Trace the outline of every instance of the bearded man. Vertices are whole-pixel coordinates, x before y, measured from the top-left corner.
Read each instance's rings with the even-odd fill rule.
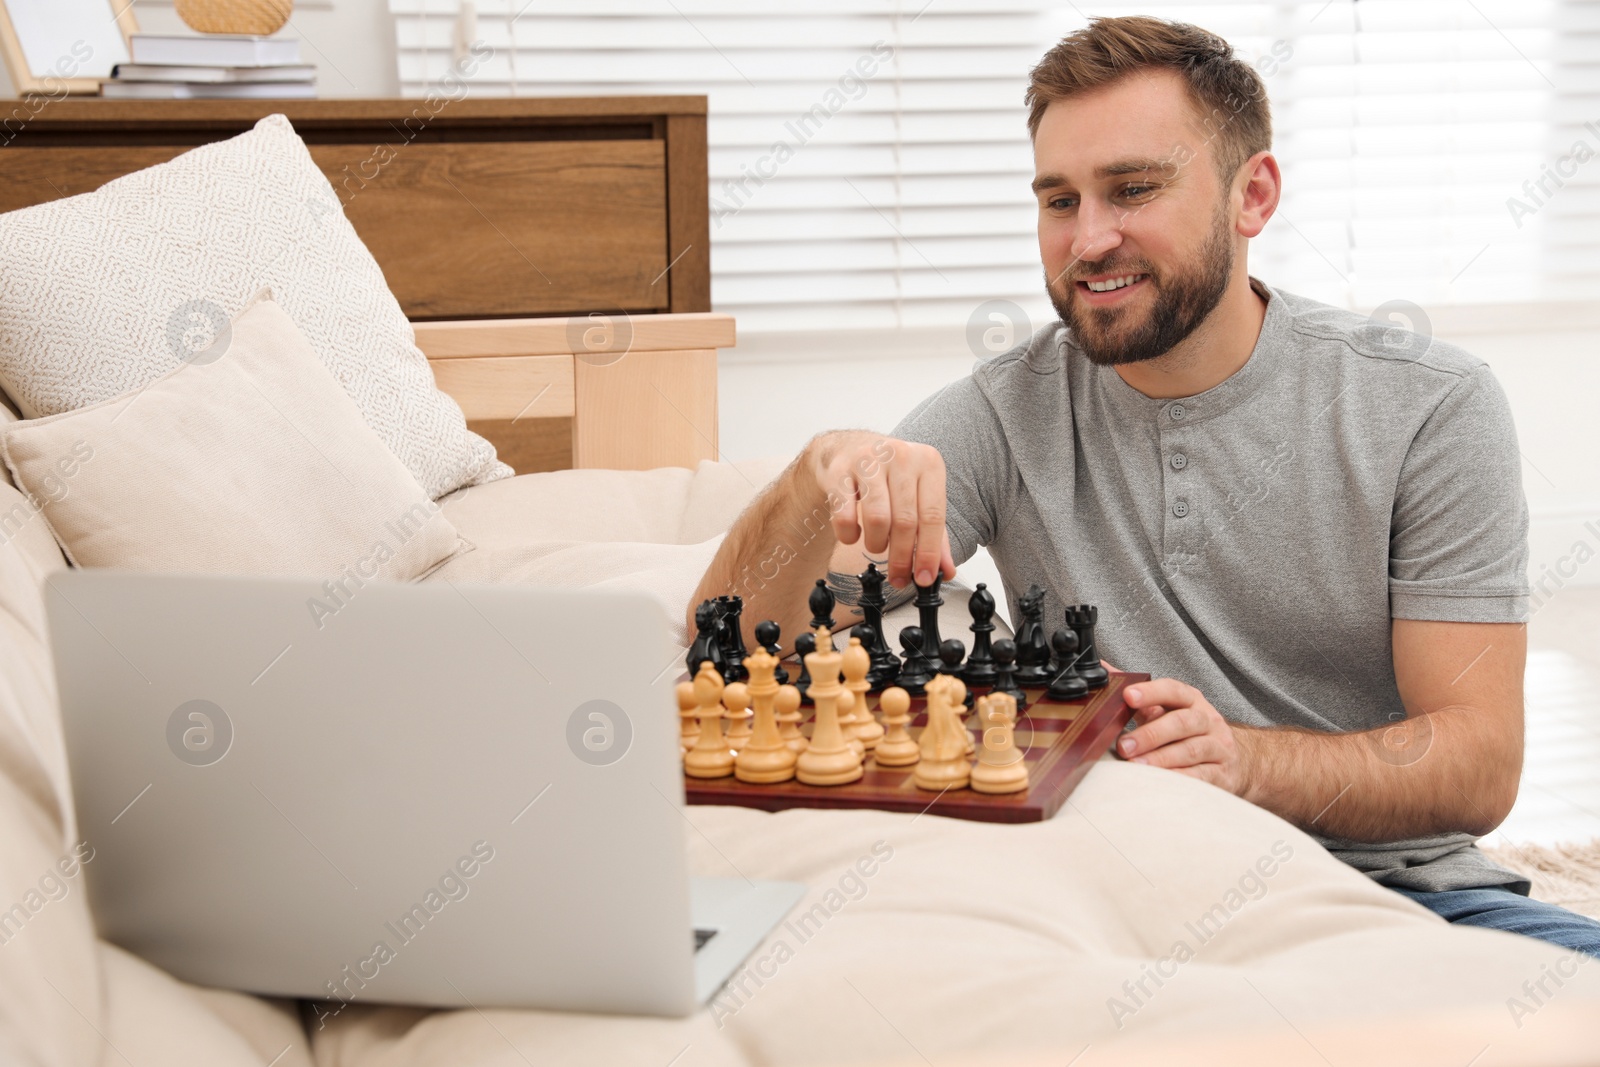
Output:
[[[745,621],[772,618],[792,634],[806,624],[806,592],[824,574],[842,588],[873,559],[904,594],[988,547],[1012,604],[1034,582],[1044,588],[1047,620],[1077,602],[1100,606],[1099,648],[1108,660],[1157,676],[1126,691],[1139,725],[1118,740],[1119,755],[1225,788],[1303,828],[1348,864],[1452,921],[1510,930],[1600,956],[1600,923],[1527,897],[1528,881],[1492,863],[1473,843],[1504,820],[1517,794],[1522,756],[1528,522],[1514,426],[1505,396],[1484,362],[1454,346],[1274,288],[1247,274],[1248,245],[1276,211],[1282,187],[1263,82],[1219,37],[1193,26],[1137,17],[1095,20],[1048,52],[1028,87],[1041,263],[1059,320],[920,403],[888,436],[853,430],[820,434],[733,526],[696,595],[745,594]],[[786,545],[775,575],[751,570]]]

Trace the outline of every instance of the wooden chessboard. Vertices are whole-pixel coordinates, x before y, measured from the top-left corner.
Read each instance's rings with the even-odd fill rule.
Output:
[[[1113,672],[1106,687],[1093,692],[1083,701],[1060,703],[1043,700],[1043,690],[1027,690],[1029,706],[1020,714],[1015,736],[1030,769],[1030,787],[1024,792],[1006,795],[981,794],[968,788],[937,793],[916,788],[912,780],[915,767],[878,767],[869,754],[861,780],[841,786],[809,786],[794,780],[768,785],[743,783],[735,778],[701,779],[685,776],[686,800],[691,805],[735,805],[775,812],[793,807],[864,808],[913,813],[923,812],[968,820],[1008,823],[1038,822],[1054,816],[1094,761],[1107,751],[1132,715],[1121,694],[1126,685],[1149,680],[1149,674]],[[924,698],[913,698],[911,734],[918,737],[926,719]],[[974,716],[968,715],[968,728],[979,741]],[[809,735],[810,723],[804,723],[801,731]],[[868,697],[876,710],[877,696]]]

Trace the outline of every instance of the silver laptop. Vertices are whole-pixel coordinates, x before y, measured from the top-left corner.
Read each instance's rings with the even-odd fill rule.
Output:
[[[615,591],[139,574],[95,570],[58,572],[46,581],[46,600],[81,837],[95,850],[83,870],[100,934],[189,982],[267,994],[325,998],[333,1012],[349,1001],[683,1015],[706,1002],[803,894],[803,885],[749,880],[730,865],[725,879],[690,879],[673,685],[683,666],[661,607],[645,596]]]

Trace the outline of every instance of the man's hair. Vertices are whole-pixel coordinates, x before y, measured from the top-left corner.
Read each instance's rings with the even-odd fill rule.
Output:
[[[1031,138],[1035,136],[1048,104],[1105,86],[1137,71],[1172,70],[1182,76],[1214,153],[1223,181],[1230,180],[1242,164],[1254,154],[1271,148],[1271,117],[1264,84],[1251,65],[1234,57],[1231,44],[1215,34],[1193,25],[1143,16],[1093,18],[1085,27],[1061,39],[1032,70],[1025,100],[1030,108],[1028,123]]]

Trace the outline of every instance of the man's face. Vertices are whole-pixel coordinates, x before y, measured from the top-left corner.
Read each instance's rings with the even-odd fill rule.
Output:
[[[1165,71],[1131,75],[1092,93],[1051,104],[1044,113],[1034,143],[1039,240],[1048,293],[1060,317],[1090,360],[1103,365],[1134,363],[1159,357],[1189,336],[1220,302],[1235,269],[1235,238],[1231,203],[1216,172],[1213,154],[1179,76]],[[1118,288],[1094,291],[1132,276],[1136,280]]]

